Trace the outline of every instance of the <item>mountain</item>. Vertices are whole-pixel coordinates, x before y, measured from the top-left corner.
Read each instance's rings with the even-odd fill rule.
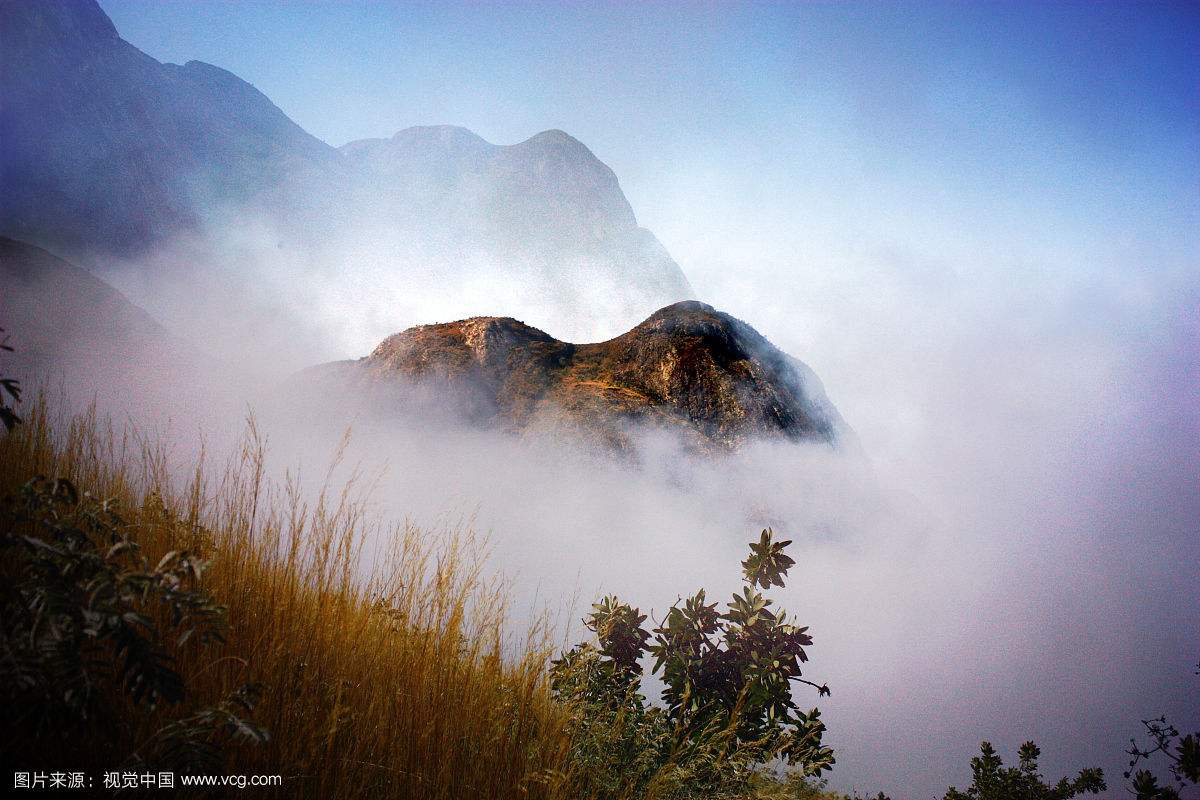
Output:
[[[253,86],[218,67],[194,61],[179,65],[161,63],[125,42],[95,0],[0,0],[0,234],[35,243],[103,274],[123,261],[142,276],[122,286],[145,286],[145,305],[165,282],[184,302],[152,309],[179,324],[197,290],[187,280],[221,274],[212,282],[231,291],[217,303],[251,303],[267,280],[289,288],[319,287],[325,297],[297,297],[296,304],[316,308],[334,293],[341,299],[328,316],[368,329],[345,334],[352,341],[369,341],[416,319],[468,315],[495,306],[577,336],[611,335],[663,304],[693,296],[683,272],[653,235],[639,226],[614,174],[579,141],[560,131],[546,131],[513,146],[495,146],[463,128],[411,127],[388,139],[362,140],[334,149],[307,133]]]
[[[64,400],[76,409],[96,400],[101,411],[115,413],[119,420],[143,414],[157,418],[181,413],[194,420],[197,410],[189,404],[200,394],[198,386],[215,386],[214,376],[230,372],[172,335],[147,313],[97,276],[26,242],[0,237],[0,326],[12,352],[0,352],[0,369],[6,377],[19,379],[26,391],[26,403],[41,388],[56,402]]]
[[[135,360],[152,343],[165,341],[171,337],[156,321],[112,287],[90,273],[55,256],[43,249],[17,240],[0,237],[0,323],[15,351],[4,356],[8,371],[35,372],[62,366],[79,366],[89,361],[108,365],[115,359]]]
[[[160,63],[121,39],[109,18],[93,0],[0,0],[0,142],[0,178],[5,188],[0,200],[0,231],[77,255],[135,257],[175,235],[199,230],[206,213],[216,207],[278,202],[340,167],[337,152],[301,129],[251,85],[216,67],[193,60],[182,66]]]
[[[500,306],[521,317],[535,316],[572,336],[610,335],[633,324],[655,307],[694,296],[684,274],[654,235],[639,226],[615,174],[580,142],[563,131],[548,130],[510,147],[492,144],[464,128],[436,126],[404,129],[390,139],[355,141],[341,148],[354,176],[352,238],[347,248],[353,260],[405,264],[405,274],[419,278],[396,289],[395,295],[409,294],[419,318],[430,305],[447,316]],[[459,308],[439,308],[438,298],[425,294],[456,297]]]
[[[626,333],[605,342],[573,345],[509,317],[478,317],[455,322],[415,327],[387,338],[362,360],[330,364],[308,371],[303,379],[321,387],[342,386],[380,408],[405,411],[412,400],[453,407],[474,424],[517,431],[567,427],[622,450],[629,446],[637,429],[674,432],[690,445],[705,450],[733,449],[751,439],[811,440],[835,444],[847,428],[825,395],[818,379],[806,365],[780,351],[747,324],[700,302],[688,301],[666,306]]]

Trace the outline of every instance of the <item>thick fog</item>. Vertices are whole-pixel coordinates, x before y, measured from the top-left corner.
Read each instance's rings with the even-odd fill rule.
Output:
[[[177,240],[138,260],[101,259],[98,272],[159,320],[168,320],[172,331],[214,353],[238,353],[237,363],[253,362],[255,374],[266,368],[274,377],[323,361],[364,356],[386,336],[414,325],[456,320],[470,316],[511,316],[571,342],[600,341],[622,333],[656,310],[635,280],[617,278],[612,267],[584,254],[553,265],[554,275],[520,271],[521,258],[502,254],[495,247],[473,250],[430,242],[427,234],[415,245],[381,222],[348,221],[317,241],[298,240],[294,231],[280,224],[278,213],[249,214],[244,211],[213,215],[232,221]],[[687,294],[658,293],[669,300],[687,299]]]
[[[1009,750],[1029,737],[1043,745],[1047,773],[1101,764],[1116,789],[1121,751],[1145,717],[1168,712],[1195,725],[1200,595],[1200,431],[1197,341],[1200,282],[1187,259],[1148,266],[1121,252],[1091,265],[1072,259],[975,254],[936,260],[901,251],[801,253],[786,262],[748,255],[694,273],[700,294],[722,296],[729,311],[751,317],[779,345],[810,361],[859,435],[883,485],[907,493],[926,514],[922,544],[891,558],[884,548],[901,524],[889,520],[871,535],[867,553],[828,563],[814,610],[836,641],[825,640],[848,681],[830,707],[835,740],[845,732],[837,783],[867,790],[876,784],[904,796],[928,795],[946,780],[966,780],[965,752],[985,737]]]
[[[1111,797],[1142,719],[1167,714],[1181,729],[1200,727],[1200,162],[1198,160],[1194,12],[1159,6],[579,5],[547,14],[542,6],[104,2],[123,35],[156,58],[228,66],[329,145],[379,143],[410,124],[457,122],[504,146],[542,137],[517,173],[534,175],[539,203],[512,209],[512,195],[466,192],[431,211],[419,202],[427,184],[378,172],[349,173],[346,147],[258,208],[188,197],[207,226],[125,262],[97,252],[81,261],[164,327],[111,347],[121,303],[91,313],[58,302],[59,286],[11,314],[13,289],[0,296],[0,321],[22,361],[40,323],[58,363],[24,379],[28,398],[40,382],[64,408],[95,400],[117,419],[160,435],[183,476],[203,443],[213,466],[235,451],[249,414],[265,434],[276,479],[296,470],[314,487],[349,429],[340,478],[359,468],[378,479],[368,500],[380,515],[436,531],[470,526],[490,540],[489,567],[511,583],[514,631],[546,609],[567,644],[583,636],[580,619],[596,596],[612,592],[655,616],[703,586],[712,599],[739,588],[739,560],[761,527],[794,540],[788,587],[770,594],[811,628],[809,676],[833,688],[821,701],[798,688],[798,702],[821,706],[838,758],[830,784],[898,800],[937,797],[969,782],[969,761],[984,738],[1011,761],[1020,742],[1035,739],[1051,779],[1094,765],[1105,768]],[[636,431],[637,447],[619,455],[553,431],[516,436],[459,421],[449,400],[380,415],[340,387],[294,377],[308,366],[367,355],[387,334],[473,315],[513,316],[571,342],[604,340],[657,310],[643,300],[689,290],[810,366],[853,431],[854,447],[765,442],[720,457],[688,453],[667,437]],[[563,212],[565,197],[602,190],[602,216]],[[54,341],[50,314],[79,317],[76,341]],[[547,171],[547,153],[569,145],[579,173]],[[524,247],[531,233],[547,234],[534,259]]]
[[[790,585],[771,596],[812,628],[811,677],[831,684],[833,696],[820,702],[798,689],[799,702],[822,707],[838,757],[834,787],[906,798],[932,796],[969,780],[968,760],[985,737],[1009,754],[1027,738],[1041,743],[1048,776],[1103,765],[1116,792],[1124,748],[1143,718],[1163,713],[1194,727],[1200,596],[1197,322],[1198,282],[1189,270],[1062,272],[992,260],[938,266],[889,252],[829,260],[683,261],[701,298],[748,321],[782,348],[812,365],[860,440],[862,453],[838,453],[824,446],[760,442],[723,458],[690,456],[670,441],[646,434],[633,454],[615,455],[561,436],[536,434],[520,437],[461,425],[447,409],[381,418],[335,388],[283,380],[294,369],[328,358],[365,356],[379,332],[476,313],[473,299],[415,309],[399,296],[389,324],[386,292],[370,307],[382,317],[364,323],[320,282],[287,273],[292,260],[240,242],[240,281],[273,289],[229,303],[236,291],[125,281],[123,288],[170,327],[201,319],[214,335],[207,348],[240,355],[185,394],[186,402],[152,415],[184,465],[201,429],[211,451],[230,447],[242,417],[252,410],[266,433],[274,475],[291,469],[319,479],[347,427],[352,435],[345,463],[383,473],[370,498],[378,513],[435,530],[468,524],[490,538],[492,568],[510,580],[517,624],[549,608],[566,642],[583,635],[578,621],[596,595],[614,593],[659,617],[676,598],[704,586],[713,598],[735,591],[745,544],[766,524],[795,541]],[[181,247],[155,255],[156,265],[180,258]],[[180,297],[190,297],[192,318],[180,311]],[[550,317],[539,321],[552,335],[561,331]]]

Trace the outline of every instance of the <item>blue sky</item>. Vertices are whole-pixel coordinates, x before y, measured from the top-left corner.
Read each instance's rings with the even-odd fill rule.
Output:
[[[513,143],[547,128],[563,128],[582,140],[615,169],[645,225],[672,237],[677,199],[727,193],[772,207],[788,206],[797,195],[822,195],[829,214],[889,216],[911,203],[920,216],[964,216],[1050,215],[1058,225],[1125,224],[1130,216],[1196,222],[1200,169],[1200,15],[1183,4],[702,4],[460,4],[220,2],[189,3],[106,0],[102,4],[126,39],[163,61],[205,60],[227,68],[256,85],[306,129],[332,144],[392,133],[411,124],[461,124],[498,143]]]
[[[214,62],[254,84],[308,131],[335,145],[420,124],[456,123],[504,145],[553,127],[573,133],[616,171],[641,223],[660,237],[705,299],[741,317],[814,368],[880,471],[952,527],[941,547],[979,578],[947,617],[934,604],[894,605],[903,624],[924,626],[923,648],[871,654],[890,671],[843,678],[828,715],[840,749],[836,786],[928,797],[964,775],[974,741],[987,735],[1011,751],[1026,737],[1045,744],[1047,774],[1102,763],[1115,779],[1135,721],[1166,711],[1197,726],[1194,686],[1200,499],[1200,168],[1200,14],[1193,5],[1156,3],[932,4],[413,4],[101,0],[123,37],[160,60]],[[918,589],[941,601],[942,577],[920,573]]]
[[[1141,288],[1097,289],[1100,284],[1143,279],[1151,293],[1169,294],[1200,265],[1200,13],[1184,4],[1116,3],[982,4],[634,3],[149,2],[145,0],[103,0],[122,36],[160,60],[214,62],[253,83],[302,126],[334,146],[420,124],[460,124],[499,144],[513,143],[553,127],[577,136],[616,172],[640,222],[661,238],[704,298],[755,319],[778,341],[814,343],[818,362],[861,309],[838,306],[887,280],[949,288],[955,275],[980,292],[992,282],[1026,284],[1029,295],[1069,304],[1064,295],[1141,292]],[[788,305],[803,311],[803,322],[776,329],[757,295],[777,296],[780,281],[805,287]]]

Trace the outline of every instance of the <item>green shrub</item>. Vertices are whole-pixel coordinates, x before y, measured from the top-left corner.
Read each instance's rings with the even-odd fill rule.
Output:
[[[153,566],[144,558],[112,504],[78,492],[70,481],[34,478],[0,504],[0,563],[4,564],[0,586],[0,695],[6,708],[6,753],[31,765],[47,758],[79,758],[91,744],[107,741],[106,731],[128,723],[132,715],[145,719],[185,700],[185,678],[177,671],[175,653],[186,647],[202,648],[222,638],[226,611],[197,586],[205,563],[186,552],[168,552]],[[241,717],[252,707],[254,687],[244,687],[222,702],[166,724],[154,732],[137,752],[121,754],[126,762],[177,767],[219,767],[222,743],[227,737],[263,741],[267,734]]]
[[[1130,756],[1129,767],[1124,776],[1129,782],[1129,787],[1138,800],[1179,800],[1181,790],[1188,785],[1194,786],[1200,783],[1200,731],[1184,735],[1164,717],[1142,721],[1150,742],[1144,746],[1131,739],[1131,746],[1126,752]],[[1159,755],[1167,761],[1173,782],[1160,785],[1156,776],[1150,770],[1145,768],[1134,771],[1141,762]],[[1195,672],[1200,675],[1200,664]]]
[[[973,784],[964,792],[951,786],[943,800],[1065,800],[1084,793],[1097,794],[1107,789],[1102,770],[1094,768],[1082,769],[1074,780],[1064,778],[1054,785],[1045,784],[1038,770],[1039,748],[1032,742],[1026,742],[1019,748],[1019,762],[1017,767],[1004,767],[1002,760],[990,743],[985,741],[981,743],[981,755],[971,759]]]
[[[813,787],[805,780],[833,767],[833,752],[821,743],[825,728],[817,709],[801,712],[792,697],[792,683],[808,683],[824,696],[830,689],[802,678],[802,667],[813,638],[757,590],[781,585],[794,561],[783,552],[790,541],[776,542],[770,529],[764,530],[742,566],[745,586],[719,613],[716,603],[707,603],[704,590],[671,608],[654,631],[644,630],[645,615],[614,597],[605,597],[584,621],[597,640],[573,647],[552,664],[552,689],[575,710],[572,758],[580,795],[600,797],[746,797],[769,785],[773,792],[790,785],[795,791],[788,796],[803,797]],[[663,705],[649,704],[641,691],[642,657],[653,656],[652,672],[664,683]],[[763,769],[772,764],[786,764],[791,774],[778,779]]]

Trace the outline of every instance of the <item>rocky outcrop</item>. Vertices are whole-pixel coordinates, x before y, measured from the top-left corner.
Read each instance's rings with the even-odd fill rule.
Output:
[[[705,449],[730,449],[756,438],[837,442],[846,427],[813,374],[803,363],[783,353],[745,323],[704,304],[690,301],[665,307],[623,335],[594,345],[563,342],[509,317],[478,317],[455,322],[415,327],[385,339],[370,355],[357,361],[324,366],[311,375],[325,384],[334,383],[368,391],[400,386],[420,387],[427,395],[459,409],[474,422],[515,431],[566,427],[623,449],[635,431],[648,429],[678,433],[687,443]]]

